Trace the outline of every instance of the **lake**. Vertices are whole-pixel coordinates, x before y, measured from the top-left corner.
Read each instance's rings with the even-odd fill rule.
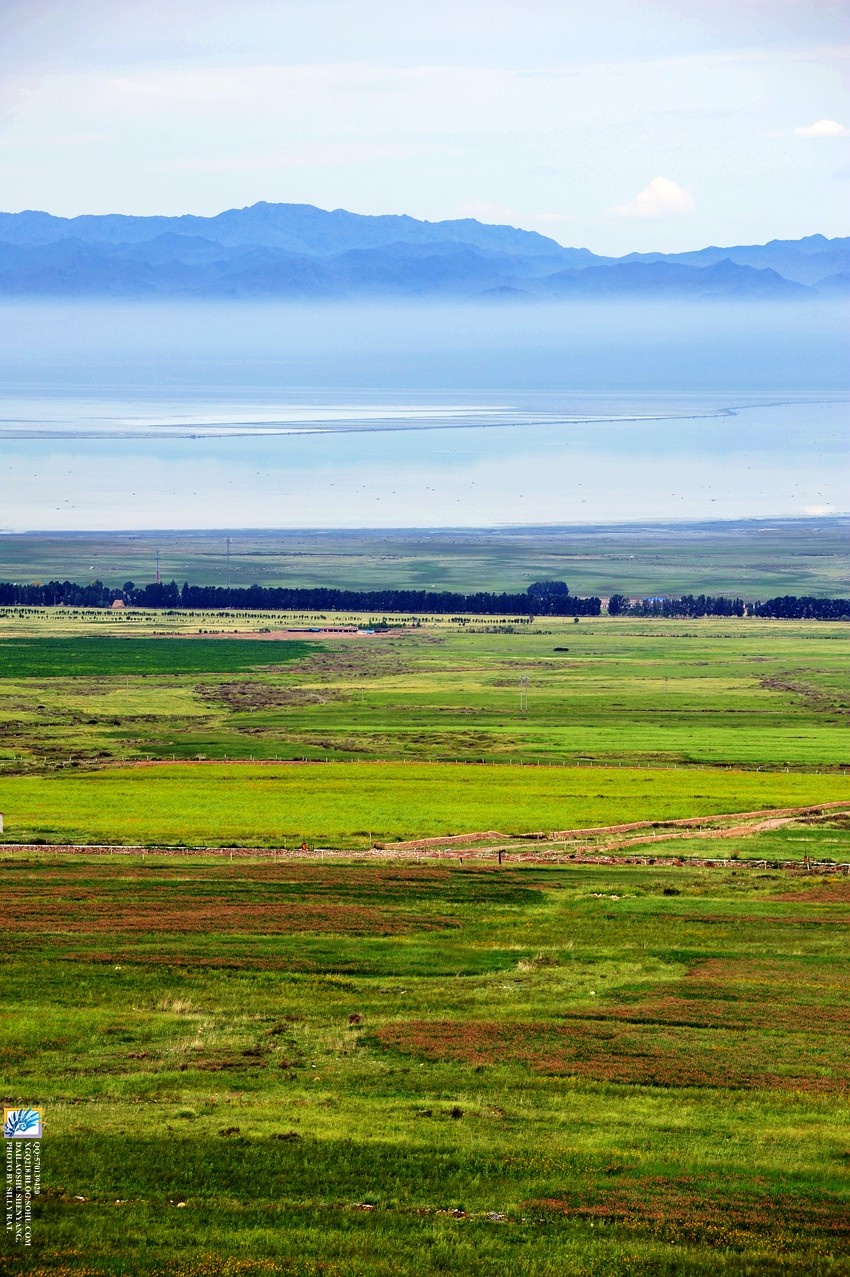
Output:
[[[156,306],[79,303],[4,305],[0,311],[7,336],[0,357],[0,527],[5,531],[146,528],[469,526],[817,515],[848,510],[848,495],[846,315],[834,306],[755,307],[279,306],[245,304]]]

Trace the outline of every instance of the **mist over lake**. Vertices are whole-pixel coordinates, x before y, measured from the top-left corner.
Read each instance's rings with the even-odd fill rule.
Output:
[[[0,353],[0,441],[3,487],[2,529],[469,526],[655,519],[798,516],[846,510],[848,490],[846,308],[839,305],[526,304],[370,305],[42,303],[21,301],[1,307],[6,340]]]

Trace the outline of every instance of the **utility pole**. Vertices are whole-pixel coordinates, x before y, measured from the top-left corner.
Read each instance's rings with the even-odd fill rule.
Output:
[[[226,541],[226,585],[228,589],[230,586],[230,558],[231,538],[227,536]]]
[[[524,714],[528,712],[528,692],[529,680],[528,676],[520,676],[518,681],[519,685],[520,703],[520,712]]]

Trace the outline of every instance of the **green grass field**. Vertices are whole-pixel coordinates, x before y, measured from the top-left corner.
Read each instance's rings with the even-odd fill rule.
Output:
[[[839,1277],[850,1272],[848,878],[808,870],[805,862],[850,862],[847,813],[707,840],[694,834],[648,846],[656,864],[521,864],[512,856],[553,846],[521,841],[522,834],[850,800],[850,626],[745,621],[456,623],[443,619],[382,636],[285,642],[249,635],[322,619],[9,610],[0,619],[0,810],[4,811],[1,1068],[4,1103],[43,1106],[42,1193],[34,1202],[32,1248],[0,1243],[1,1277],[402,1277],[446,1273],[470,1277]],[[393,840],[487,830],[516,836],[503,866],[489,859],[390,858]],[[306,841],[326,858],[59,853],[49,843],[290,847]],[[198,632],[236,630],[250,637],[212,639]],[[725,868],[688,858],[725,856]]]
[[[203,673],[245,672],[260,667],[301,659],[317,650],[317,645],[297,641],[275,642],[246,640],[238,643],[223,643],[215,639],[198,638],[189,643],[169,637],[154,640],[105,635],[83,640],[71,637],[42,637],[35,641],[25,638],[0,638],[0,678],[77,678],[94,676],[108,678],[117,675],[191,675]]]
[[[4,840],[86,843],[282,846],[303,842],[333,848],[368,848],[370,838],[381,842],[493,830],[509,835],[803,805],[850,800],[850,775],[584,767],[374,763],[332,763],[282,766],[184,764],[101,771],[80,775],[65,772],[0,779],[0,807],[5,813]]]
[[[342,641],[322,634],[315,643],[242,639],[237,643],[197,636],[199,629],[238,627],[244,634],[270,629],[269,617],[55,612],[0,617],[0,770],[35,764],[154,758],[279,758],[537,762],[595,762],[830,768],[850,768],[850,625],[710,620],[689,623],[627,620],[537,621],[533,625],[435,622],[416,630]],[[277,624],[306,625],[312,618],[279,618]],[[143,635],[157,629],[155,643]]]
[[[460,868],[430,863],[405,866],[52,857],[48,852],[4,859],[2,1090],[8,1101],[43,1105],[42,1196],[35,1201],[32,1250],[0,1259],[3,1274],[124,1275],[297,1274],[519,1274],[523,1277],[628,1274],[830,1277],[850,1271],[848,988],[845,931],[850,892],[844,880],[687,869]]]

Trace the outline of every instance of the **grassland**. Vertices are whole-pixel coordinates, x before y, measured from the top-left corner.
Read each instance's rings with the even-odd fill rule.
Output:
[[[511,835],[763,809],[850,800],[850,778],[838,775],[618,768],[471,766],[444,764],[332,763],[328,765],[243,766],[186,764],[104,770],[80,775],[63,771],[45,776],[19,776],[0,780],[0,809],[4,810],[6,841],[70,843],[279,847],[302,843],[332,848],[362,848],[380,842],[492,830]]]
[[[461,624],[438,619],[418,629],[344,641],[323,635],[315,645],[243,637],[238,644],[205,637],[199,631],[259,633],[273,625],[269,616],[65,612],[13,612],[0,619],[0,765],[5,773],[22,767],[147,759],[273,759],[583,763],[831,769],[850,768],[850,626],[726,619],[683,623],[613,619]],[[274,624],[323,624],[321,617],[297,617]]]
[[[522,1277],[625,1274],[833,1277],[850,1271],[846,928],[850,890],[844,880],[674,868],[471,868],[429,863],[405,866],[56,857],[46,852],[4,859],[2,1087],[7,1099],[44,1105],[43,1194],[36,1202],[32,1250],[0,1259],[4,1274],[332,1274],[518,1274]]]
[[[805,861],[850,862],[847,810],[764,828],[726,829],[718,848],[695,831],[649,846],[654,865],[518,863],[518,847],[548,855],[553,843],[512,842],[504,864],[455,847],[451,861],[419,849],[393,860],[393,841],[490,829],[509,835],[783,807],[850,800],[848,626],[747,621],[429,622],[371,637],[276,640],[277,617],[15,611],[0,617],[0,808],[4,811],[1,1074],[5,1104],[43,1105],[42,1182],[29,1251],[0,1244],[2,1277],[254,1277],[403,1277],[442,1273],[531,1277],[835,1277],[850,1273],[848,878],[806,869]],[[316,855],[96,854],[12,845],[27,842],[332,848]],[[699,863],[720,848],[725,867]],[[595,848],[626,857],[602,836]]]
[[[118,675],[156,675],[167,678],[174,674],[191,675],[202,673],[239,673],[270,665],[299,659],[316,652],[316,646],[298,640],[271,644],[258,640],[225,644],[213,639],[198,639],[189,645],[169,637],[157,640],[101,635],[81,643],[78,638],[41,637],[37,643],[21,638],[0,637],[0,679],[108,677]]]
[[[227,577],[226,536],[231,536],[229,577],[233,585],[338,586],[348,588],[384,588],[388,583],[409,588],[516,590],[537,579],[565,579],[575,593],[605,596],[611,593],[719,593],[764,598],[779,594],[847,595],[850,590],[850,557],[847,518],[812,519],[647,525],[622,525],[468,530],[329,532],[163,532],[136,534],[29,534],[0,536],[0,579],[29,581],[39,579],[101,580],[118,588],[129,578],[139,584],[153,579],[158,548],[163,579],[223,586]]]

